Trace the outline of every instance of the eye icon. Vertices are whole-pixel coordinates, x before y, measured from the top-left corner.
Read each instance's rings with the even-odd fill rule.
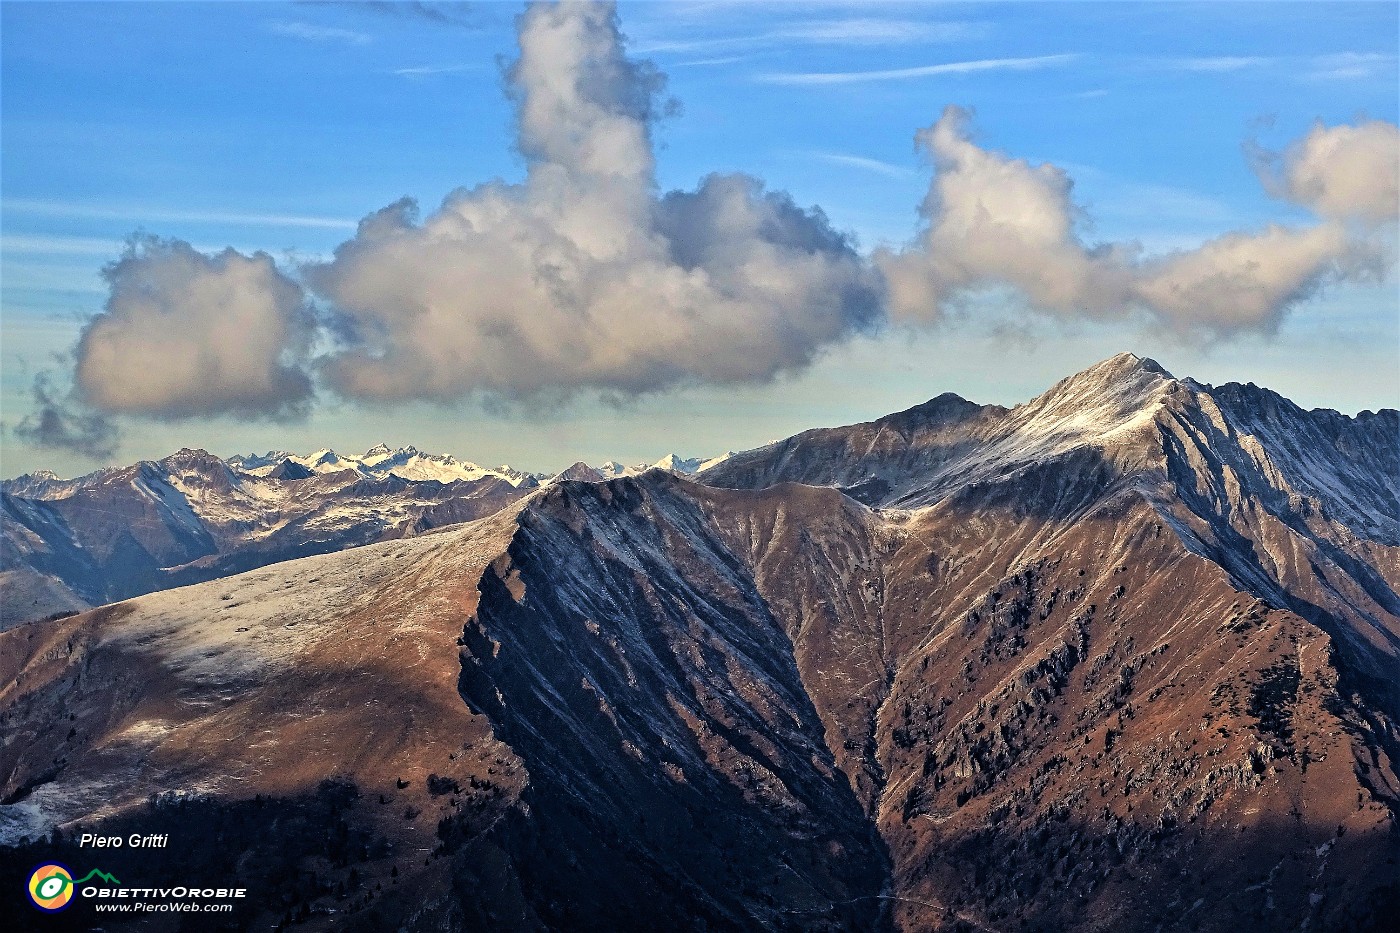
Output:
[[[63,865],[52,863],[37,867],[31,874],[27,887],[30,898],[36,907],[47,912],[54,912],[67,908],[73,897],[73,880],[71,871]]]

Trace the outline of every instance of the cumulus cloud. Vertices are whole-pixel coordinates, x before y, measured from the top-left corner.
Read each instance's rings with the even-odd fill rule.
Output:
[[[1182,333],[1219,333],[1274,329],[1288,307],[1327,281],[1370,271],[1372,252],[1333,221],[1297,230],[1273,225],[1261,231],[1230,233],[1192,250],[1146,258],[1136,243],[1085,244],[1077,229],[1071,179],[1064,170],[1049,164],[1037,165],[980,147],[969,137],[969,112],[950,106],[936,123],[916,134],[916,142],[932,161],[936,174],[920,209],[926,227],[916,242],[904,251],[878,250],[874,260],[885,276],[891,315],[916,322],[937,319],[962,293],[990,285],[1012,285],[1039,311],[1066,316],[1109,317],[1144,311]]]
[[[1193,332],[1274,331],[1290,305],[1311,295],[1324,282],[1369,277],[1374,270],[1372,250],[1365,244],[1353,241],[1339,224],[1325,223],[1311,228],[1295,229],[1272,225],[1259,232],[1231,233],[1207,242],[1197,249],[1180,252],[1140,265],[1125,304],[1143,306],[1180,330]]]
[[[312,395],[312,382],[304,367],[316,324],[300,286],[281,273],[267,253],[244,255],[230,248],[213,255],[202,254],[183,241],[134,238],[121,258],[103,270],[111,290],[104,310],[84,326],[76,350],[75,392],[81,401],[104,412],[176,419],[215,415],[284,418],[302,414]]]
[[[201,253],[179,240],[138,239],[106,272],[111,296],[79,338],[71,397],[36,385],[37,412],[19,428],[35,441],[102,448],[111,438],[97,413],[168,419],[229,415],[277,419],[303,415],[320,386],[347,399],[388,404],[411,400],[555,398],[580,391],[638,393],[692,384],[758,383],[803,367],[853,333],[886,322],[935,322],[967,292],[1011,285],[1042,313],[1104,319],[1146,313],[1185,335],[1271,331],[1292,304],[1329,281],[1374,270],[1375,255],[1360,237],[1370,222],[1395,215],[1395,126],[1320,127],[1261,169],[1271,189],[1319,213],[1313,226],[1230,233],[1193,250],[1149,258],[1135,243],[1085,242],[1068,173],[983,148],[970,137],[970,114],[953,106],[916,138],[936,170],[921,209],[923,228],[909,248],[862,254],[823,214],[745,174],[708,175],[694,190],[661,192],[656,180],[653,128],[668,111],[663,77],[651,64],[626,57],[615,8],[606,3],[533,4],[517,20],[520,54],[505,75],[517,112],[516,143],[528,169],[521,183],[495,181],[455,191],[425,217],[408,198],[369,214],[330,259],[283,272],[266,253]],[[1039,59],[993,62],[998,68],[1049,64]]]
[[[950,105],[936,123],[916,133],[916,144],[932,161],[936,175],[919,209],[928,226],[915,246],[901,253],[879,251],[877,261],[887,278],[891,308],[896,316],[915,319],[937,316],[959,292],[1000,283],[1014,285],[1039,308],[1103,314],[1117,312],[1125,293],[1131,257],[1121,255],[1125,247],[1090,251],[1081,244],[1074,229],[1075,211],[1071,199],[1072,181],[1064,170],[1048,164],[1038,166],[981,148],[968,138],[969,112]]]
[[[1374,222],[1394,220],[1400,212],[1400,128],[1393,124],[1375,120],[1329,128],[1320,122],[1280,154],[1252,148],[1257,170],[1267,190],[1273,195],[1308,208],[1323,217]]]
[[[519,19],[520,56],[506,75],[518,109],[518,146],[528,163],[527,177],[521,185],[496,182],[454,192],[421,223],[412,201],[397,202],[364,219],[356,236],[338,248],[332,261],[303,268],[306,283],[335,309],[344,344],[321,364],[328,383],[344,396],[365,400],[450,399],[478,392],[510,398],[584,388],[637,392],[694,382],[725,383],[761,381],[810,362],[820,350],[877,318],[880,289],[870,267],[819,210],[806,210],[748,175],[710,175],[695,191],[657,193],[651,128],[664,110],[662,77],[651,65],[626,58],[615,12],[609,4],[563,3],[531,6]]]
[[[78,401],[54,388],[50,374],[43,372],[36,375],[31,391],[36,408],[13,428],[15,434],[31,446],[74,453],[93,460],[105,460],[115,455],[119,442],[118,427],[102,413],[89,410]]]

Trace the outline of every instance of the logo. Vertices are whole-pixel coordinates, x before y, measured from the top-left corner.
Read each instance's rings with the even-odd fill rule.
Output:
[[[65,866],[55,863],[49,863],[40,866],[33,871],[29,879],[27,888],[30,899],[36,907],[47,912],[58,912],[68,907],[73,898],[75,885],[71,871]]]
[[[114,876],[95,868],[82,878],[75,881],[71,870],[60,863],[48,863],[38,867],[31,873],[27,887],[29,897],[36,907],[50,913],[57,912],[69,906],[78,886],[97,876],[109,884],[121,886]]]

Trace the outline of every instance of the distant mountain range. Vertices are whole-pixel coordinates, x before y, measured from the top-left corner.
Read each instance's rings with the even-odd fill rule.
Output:
[[[245,927],[442,930],[1371,931],[1393,930],[1400,895],[1400,413],[1307,411],[1265,388],[1177,379],[1152,361],[1121,353],[1010,409],[946,395],[866,424],[809,431],[688,474],[658,469],[612,478],[583,463],[536,487],[495,476],[431,484],[464,518],[429,521],[416,481],[393,476],[342,481],[399,484],[384,500],[429,533],[290,561],[0,632],[0,870],[83,855],[53,829],[125,832],[218,826],[218,854],[120,852],[103,866],[154,882],[237,871],[261,895],[234,919]],[[181,461],[111,472],[112,483],[147,490],[119,519],[160,568],[209,524],[177,521],[189,502],[218,502],[225,526],[247,535],[258,503],[342,473],[292,480],[249,474],[185,451]],[[25,511],[25,566],[41,568],[44,523]],[[66,501],[7,491],[6,507]]]
[[[309,475],[351,470],[369,477],[395,476],[412,481],[432,480],[443,483],[462,481],[472,482],[490,477],[500,478],[518,487],[536,485],[537,476],[512,469],[507,465],[489,469],[448,455],[426,454],[411,446],[392,450],[387,444],[379,444],[359,456],[342,456],[328,448],[301,457],[284,451],[271,451],[263,455],[250,454],[231,457],[225,462],[234,470],[253,475],[266,476],[280,473],[288,478],[303,478]]]
[[[504,466],[488,468],[452,457],[380,444],[358,456],[323,449],[304,456],[281,451],[220,458],[201,450],[182,450],[162,460],[103,470],[67,481],[48,473],[29,474],[0,483],[4,519],[0,537],[0,629],[149,592],[220,577],[276,562],[414,534],[490,514],[552,478],[547,474],[531,474]],[[562,474],[575,479],[635,475],[653,467],[691,474],[723,461],[724,457],[686,460],[672,453],[655,464],[624,467],[612,461],[595,470],[579,464]]]

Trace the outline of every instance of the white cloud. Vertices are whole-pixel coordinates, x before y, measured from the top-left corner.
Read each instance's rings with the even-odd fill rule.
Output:
[[[1057,54],[1031,57],[974,60],[896,69],[849,72],[791,72],[760,74],[754,79],[763,83],[802,86],[859,83],[894,80],[905,80],[917,78],[991,71],[1027,71],[1066,65],[1080,59],[1078,54]]]
[[[743,175],[709,176],[696,190],[657,197],[651,129],[660,109],[661,77],[651,66],[625,58],[613,8],[589,2],[530,7],[520,20],[520,57],[507,74],[519,111],[518,146],[530,165],[523,185],[492,183],[456,192],[419,224],[412,202],[400,202],[364,219],[357,236],[337,249],[334,261],[305,267],[306,282],[335,308],[344,345],[322,365],[327,380],[343,395],[366,400],[453,399],[476,391],[512,397],[581,388],[643,392],[693,382],[754,382],[807,364],[820,350],[875,318],[879,291],[870,269],[818,211],[802,211],[784,194],[765,191],[760,181]]]
[[[962,41],[982,38],[990,32],[988,24],[979,22],[929,21],[858,17],[788,22],[773,28],[751,33],[683,39],[643,38],[633,44],[634,51],[643,54],[749,49],[786,44],[873,46]]]
[[[1077,209],[1071,198],[1072,181],[1064,169],[1048,164],[1036,165],[979,147],[968,137],[968,112],[949,106],[939,121],[917,134],[918,145],[930,156],[937,173],[920,210],[928,225],[917,242],[903,251],[879,250],[874,259],[886,278],[891,314],[899,320],[936,321],[961,295],[983,287],[1010,284],[1041,312],[1063,316],[1120,317],[1143,311],[1182,333],[1226,333],[1273,330],[1289,306],[1325,281],[1369,272],[1371,253],[1334,222],[1300,230],[1271,226],[1260,232],[1227,234],[1191,250],[1146,259],[1137,243],[1084,244],[1075,226]]]
[[[679,67],[693,67],[716,66],[735,63],[744,60],[749,56],[725,56],[721,57],[684,60],[670,63],[672,68]]]
[[[243,255],[231,249],[209,256],[180,241],[149,238],[134,241],[123,256],[104,271],[111,288],[105,310],[85,326],[76,349],[75,389],[82,402],[105,412],[177,419],[224,414],[260,417],[292,417],[304,411],[313,391],[303,367],[315,326],[300,287],[281,274],[268,254]]]
[[[1354,125],[1326,126],[1318,121],[1306,135],[1278,154],[1254,147],[1250,150],[1262,181],[1269,193],[1309,208],[1321,216],[1375,222],[1395,219],[1400,212],[1400,127],[1374,119]]]
[[[1355,52],[1343,52],[1312,58],[1303,77],[1313,81],[1330,81],[1361,80],[1389,76],[1393,80],[1398,58],[1394,53]]]
[[[778,28],[772,35],[782,39],[820,43],[855,45],[872,45],[962,41],[985,37],[990,31],[988,24],[975,22],[938,22],[868,18],[849,18],[791,23]]]
[[[120,253],[123,247],[122,241],[88,237],[7,234],[0,237],[0,252],[7,254],[110,256]]]
[[[850,154],[820,151],[805,152],[808,157],[842,167],[851,167],[893,178],[907,178],[916,174],[913,169],[872,158]]]
[[[1254,56],[1215,56],[1213,57],[1195,57],[1165,60],[1164,64],[1168,67],[1191,72],[1214,73],[1232,72],[1255,68],[1273,64],[1276,60],[1270,57]]]
[[[479,70],[481,66],[473,64],[450,64],[446,65],[433,65],[411,66],[394,69],[392,73],[399,76],[412,77],[422,77],[465,72]]]
[[[268,31],[282,36],[320,42],[340,42],[356,45],[363,45],[372,41],[373,37],[367,34],[343,28],[325,26],[298,21],[274,21],[267,24]]]
[[[66,451],[91,460],[108,460],[120,446],[120,433],[118,427],[102,413],[93,411],[80,402],[56,389],[48,372],[40,372],[35,377],[30,391],[35,408],[15,425],[14,433],[28,444],[41,449]]]
[[[1310,294],[1324,279],[1344,277],[1364,256],[1339,225],[1326,223],[1311,228],[1293,229],[1272,225],[1259,232],[1226,234],[1197,248],[1146,263],[1136,271],[1128,302],[1140,304],[1181,330],[1224,333],[1273,330],[1290,304]]]
[[[57,236],[7,233],[0,237],[0,252],[6,256],[19,255],[103,257],[114,259],[120,256],[128,245],[127,239],[77,236]],[[208,253],[220,252],[227,247],[223,245],[193,245],[197,251]],[[246,248],[236,246],[233,248],[248,252],[256,252],[256,247]],[[83,265],[85,275],[93,271],[91,265]]]
[[[1185,334],[1270,332],[1293,303],[1328,281],[1365,274],[1375,263],[1350,220],[1394,215],[1394,127],[1387,124],[1316,130],[1273,162],[1278,190],[1325,216],[1317,226],[1230,233],[1197,247],[1149,257],[1136,242],[1085,243],[1069,173],[980,147],[968,135],[969,114],[953,106],[916,137],[936,171],[921,208],[925,226],[910,247],[862,257],[818,208],[804,209],[748,174],[710,175],[693,190],[660,192],[651,130],[667,109],[660,72],[625,56],[615,9],[606,3],[533,4],[518,19],[520,54],[506,76],[518,116],[516,144],[528,167],[524,182],[460,188],[423,219],[407,198],[367,216],[330,259],[302,263],[298,283],[263,253],[201,252],[181,241],[139,240],[105,272],[111,289],[105,310],[87,325],[77,346],[74,400],[100,412],[172,419],[228,414],[276,418],[296,416],[311,405],[315,381],[347,399],[388,404],[411,400],[554,398],[585,390],[637,393],[697,384],[757,383],[805,367],[827,349],[886,320],[926,324],[978,289],[1011,286],[1045,314],[1116,320],[1147,315]],[[877,80],[984,70],[1052,67],[1076,59],[1066,55],[951,63],[918,69],[793,77],[800,83]],[[102,425],[56,409],[48,391],[49,436],[104,444]],[[813,156],[866,171],[900,175],[899,167],[857,155],[819,151]],[[340,223],[331,219],[286,217],[287,222]],[[308,293],[319,299],[319,319],[308,304]]]
[[[1394,77],[1398,57],[1392,53],[1348,51],[1323,55],[1303,56],[1227,55],[1190,57],[1161,57],[1136,59],[1137,65],[1158,69],[1220,75],[1250,72],[1261,72],[1281,78],[1308,81],[1339,81]]]

